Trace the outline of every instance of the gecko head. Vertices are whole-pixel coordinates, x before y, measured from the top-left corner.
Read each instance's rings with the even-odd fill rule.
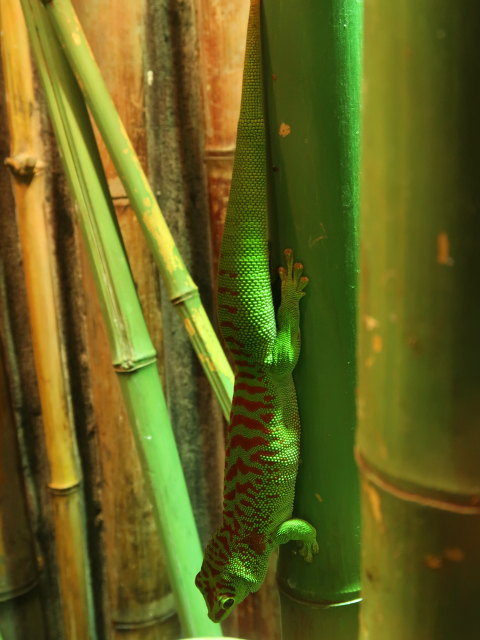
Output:
[[[221,572],[217,569],[211,567],[207,560],[204,560],[201,571],[196,576],[195,583],[198,588],[204,597],[207,606],[209,618],[213,621],[219,623],[226,619],[237,605],[245,599],[245,598],[253,589],[249,582],[243,578],[231,575],[227,572]]]

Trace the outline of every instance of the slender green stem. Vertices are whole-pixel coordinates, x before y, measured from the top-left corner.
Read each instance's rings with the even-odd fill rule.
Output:
[[[143,318],[128,264],[115,222],[106,182],[83,98],[49,22],[45,10],[37,0],[22,0],[35,55],[42,79],[49,109],[69,182],[78,206],[79,221],[87,246],[113,353],[113,365],[118,376],[150,491],[159,533],[162,539],[171,581],[184,633],[191,635],[206,635],[218,637],[220,628],[207,619],[203,600],[193,582],[202,560],[200,545],[156,364],[155,353]]]
[[[69,0],[56,0],[47,3],[47,11],[103,138],[151,249],[171,300],[182,317],[190,339],[223,410],[224,415],[228,418],[233,390],[233,374],[199,297],[198,289],[189,274],[176,246],[130,140],[106,87],[78,19]]]

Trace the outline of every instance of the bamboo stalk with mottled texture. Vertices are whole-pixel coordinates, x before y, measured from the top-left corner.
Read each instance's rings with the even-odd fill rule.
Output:
[[[44,9],[37,0],[21,0],[39,70],[42,78],[47,102],[69,182],[78,207],[79,220],[95,279],[112,352],[112,363],[118,379],[142,461],[147,485],[150,491],[156,522],[166,556],[170,577],[184,634],[219,636],[220,629],[205,618],[201,599],[194,586],[193,580],[195,569],[201,562],[201,551],[183,474],[156,364],[156,355],[145,324],[128,263],[119,234],[95,139],[81,93],[53,31]]]
[[[480,561],[480,369],[479,236],[480,100],[478,38],[480,26],[480,4],[470,0],[459,3],[448,0],[394,3],[368,0],[365,16],[365,97],[362,133],[362,202],[359,329],[358,458],[362,478],[363,528],[362,559],[363,594],[361,640],[450,639],[475,640],[480,637],[480,619],[478,612]]]
[[[169,297],[182,319],[196,353],[220,403],[225,416],[229,416],[233,384],[233,374],[227,360],[200,300],[198,289],[190,276],[180,255],[126,131],[120,119],[102,78],[79,21],[69,0],[56,0],[46,3],[48,14],[60,40],[120,177],[130,201],[148,241],[164,281]]]
[[[71,638],[85,639],[94,637],[93,614],[89,580],[88,559],[81,490],[81,480],[67,378],[62,352],[63,346],[57,313],[58,301],[55,290],[53,256],[47,232],[43,147],[40,137],[40,122],[34,94],[33,78],[27,34],[19,0],[2,0],[0,14],[3,36],[2,57],[6,89],[11,148],[10,157],[5,160],[12,174],[24,269],[35,364],[42,410],[44,433],[50,475],[49,488],[53,503],[56,548],[65,632]]]

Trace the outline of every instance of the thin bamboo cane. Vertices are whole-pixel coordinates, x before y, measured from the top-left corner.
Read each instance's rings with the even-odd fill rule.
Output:
[[[103,80],[76,14],[69,0],[57,0],[46,3],[48,14],[59,38],[101,134],[112,158],[130,201],[149,243],[168,292],[171,301],[182,318],[188,335],[219,401],[225,416],[229,417],[233,383],[233,374],[201,302],[198,291],[185,266],[163,217],[155,197]]]
[[[22,481],[21,462],[15,430],[15,422],[11,399],[8,389],[5,350],[3,340],[0,343],[0,534],[0,639],[3,631],[6,638],[13,640],[33,637],[44,640],[45,636],[45,620],[38,589],[38,572],[33,535],[30,526],[24,485]],[[0,303],[5,310],[6,297],[3,284],[3,272],[0,265]],[[6,313],[0,320],[1,324],[0,331],[4,333],[8,332]]]
[[[355,418],[355,340],[359,171],[359,133],[360,55],[362,3],[357,0],[299,0],[295,3],[264,0],[265,22],[266,79],[273,201],[273,246],[277,264],[284,247],[292,246],[310,279],[301,314],[302,348],[298,365],[294,372],[302,427],[300,468],[297,481],[294,514],[312,522],[316,528],[320,551],[309,566],[298,553],[294,543],[280,548],[278,571],[281,600],[283,637],[288,640],[312,637],[353,640],[357,637],[360,581],[359,494],[357,471],[353,454]]]
[[[362,479],[363,526],[362,563],[364,601],[361,614],[361,640],[448,639],[475,640],[480,637],[480,618],[478,614],[480,563],[480,371],[479,234],[480,100],[478,38],[480,27],[480,4],[472,0],[459,3],[449,0],[391,3],[369,0],[365,15],[365,98],[362,127],[362,195],[359,339],[358,458]]]
[[[97,286],[112,351],[112,358],[143,464],[148,487],[151,493],[158,530],[161,536],[184,633],[216,637],[221,633],[219,627],[205,617],[203,600],[194,584],[194,576],[201,563],[201,550],[156,364],[156,355],[143,318],[129,267],[114,219],[114,214],[93,133],[81,93],[54,34],[44,9],[37,0],[21,0],[54,127],[70,185],[78,206],[79,222],[84,236]]]
[[[35,105],[33,78],[27,34],[19,0],[3,0],[0,6],[0,17],[3,34],[2,58],[6,88],[11,146],[11,155],[6,162],[12,173],[24,267],[35,364],[37,374],[50,476],[49,488],[54,506],[55,533],[65,632],[69,638],[87,639],[95,636],[92,603],[89,580],[88,559],[81,490],[81,482],[67,380],[62,360],[62,344],[56,308],[56,298],[53,274],[54,270],[45,217],[45,185],[39,117]]]

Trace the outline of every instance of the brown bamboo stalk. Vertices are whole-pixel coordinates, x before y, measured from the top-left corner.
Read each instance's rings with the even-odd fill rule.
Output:
[[[63,363],[63,347],[56,307],[54,269],[46,222],[44,165],[38,108],[35,103],[33,79],[27,36],[19,0],[1,0],[0,15],[3,38],[2,57],[7,97],[7,109],[12,155],[5,161],[11,172],[17,211],[17,217],[23,258],[35,363],[42,409],[44,431],[50,476],[49,489],[52,496],[60,586],[66,637],[73,640],[91,639],[94,635],[80,475],[66,372]]]
[[[11,400],[8,390],[3,339],[0,343],[0,525],[0,632],[5,639],[34,637],[39,640],[45,640],[45,620],[38,589],[38,572],[33,535],[31,530],[21,468],[21,463],[15,431],[15,423]],[[1,282],[0,304],[4,307],[6,301]],[[6,331],[5,322],[1,322],[1,333]]]
[[[249,6],[248,0],[196,0],[198,21],[201,69],[205,117],[205,151],[210,209],[212,247],[215,274],[218,262],[218,258],[230,187],[240,103],[246,30]]]

